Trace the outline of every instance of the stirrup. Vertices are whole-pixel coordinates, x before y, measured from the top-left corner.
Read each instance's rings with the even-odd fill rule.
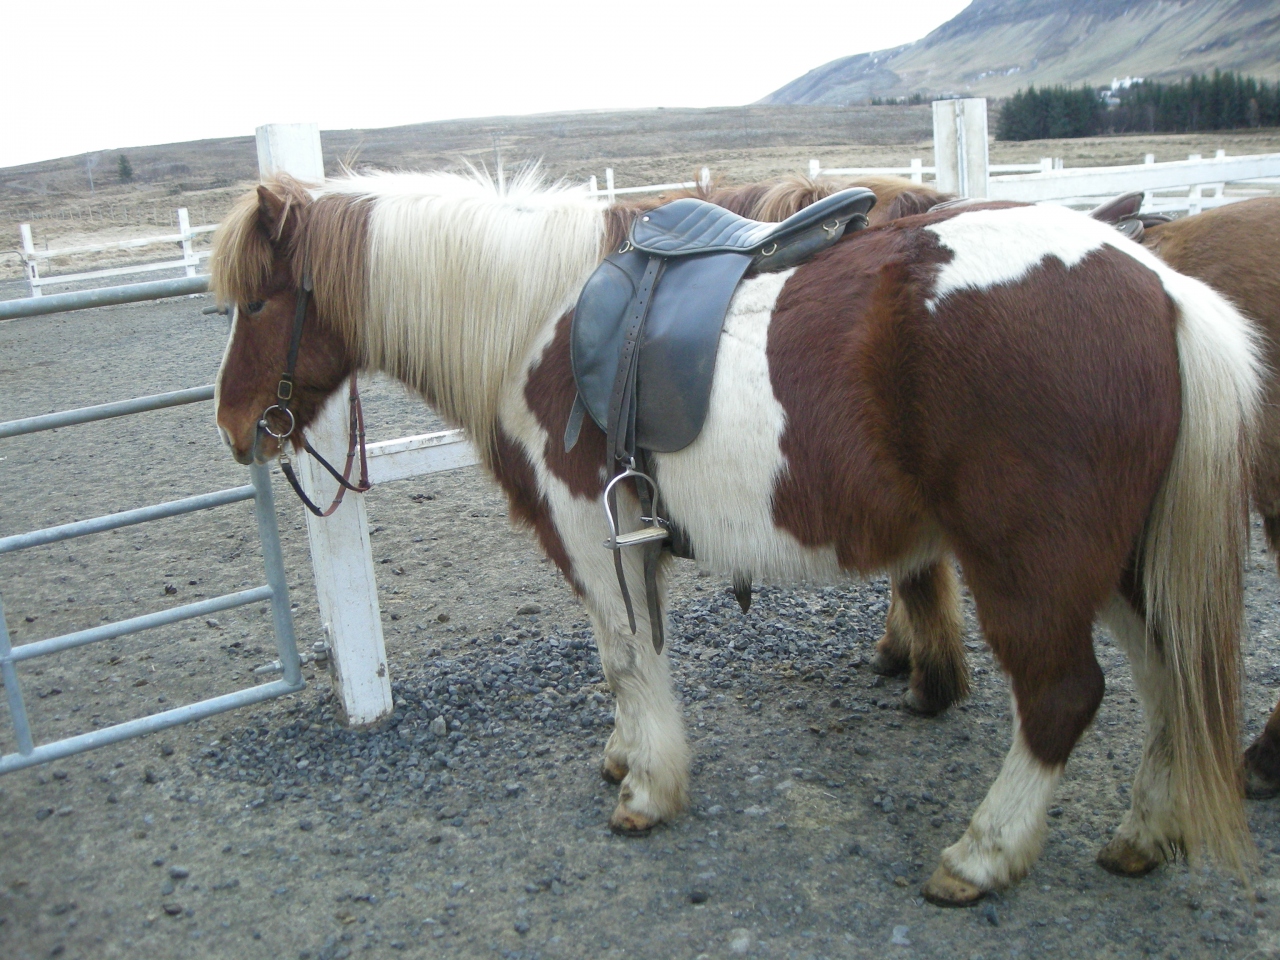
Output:
[[[670,538],[669,521],[660,516],[660,489],[652,477],[636,469],[634,460],[629,460],[625,469],[610,480],[606,487],[602,498],[610,535],[603,545],[611,551],[618,551],[625,547],[638,546],[661,541]],[[641,516],[642,526],[636,530],[620,534],[620,520],[615,516],[616,498],[610,496],[615,486],[630,477],[646,482],[652,494],[652,516]]]

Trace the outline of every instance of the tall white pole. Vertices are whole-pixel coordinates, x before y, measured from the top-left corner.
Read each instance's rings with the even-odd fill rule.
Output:
[[[368,725],[391,713],[393,704],[364,497],[349,492],[336,512],[323,520],[306,511],[311,557],[320,612],[328,640],[340,702],[350,725]],[[264,179],[275,173],[287,173],[304,182],[322,182],[325,173],[317,124],[275,124],[258,127],[256,134],[260,174]],[[348,448],[348,389],[343,384],[307,431],[311,444],[332,463],[342,464]],[[297,458],[301,483],[313,501],[322,506],[330,503],[338,486],[326,472],[308,456]]]
[[[935,164],[938,190],[963,197],[984,198],[988,197],[989,169],[986,98],[971,98],[933,101],[933,115]]]

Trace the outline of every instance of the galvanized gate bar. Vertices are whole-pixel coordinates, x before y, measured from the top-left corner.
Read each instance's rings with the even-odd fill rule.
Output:
[[[269,585],[255,588],[95,627],[13,647],[8,659],[17,662],[105,640],[113,639],[126,634],[212,614],[273,598],[273,590]]]
[[[15,551],[124,527],[252,499],[256,496],[252,484],[229,489],[71,523],[7,537],[0,538],[0,555]]]
[[[209,276],[196,276],[140,283],[21,299],[0,301],[0,321],[66,311],[196,294],[206,292],[209,286]]]
[[[211,384],[204,386],[76,409],[0,423],[0,439],[51,429],[69,426],[212,399],[215,387]]]
[[[0,676],[4,682],[19,752],[0,757],[0,774],[79,753],[126,739],[304,689],[296,645],[268,466],[254,463],[250,468],[252,484],[223,493],[249,493],[223,502],[253,498],[268,585],[172,609],[12,648],[0,604]],[[271,600],[277,652],[284,674],[282,679],[40,746],[34,746],[15,668],[15,662],[199,615],[203,610],[225,609],[263,600]],[[213,499],[218,495],[206,495],[174,504]]]
[[[63,758],[131,738],[288,694],[298,692],[305,688],[305,683],[290,684],[287,680],[282,679],[173,709],[29,749],[27,753],[9,754],[0,758],[0,775],[30,766]]]
[[[28,720],[14,664],[10,655],[11,650],[8,631],[2,603],[0,603],[0,677],[3,681],[6,692],[10,714],[14,727],[15,735],[20,753],[29,755],[33,750],[33,743]]]

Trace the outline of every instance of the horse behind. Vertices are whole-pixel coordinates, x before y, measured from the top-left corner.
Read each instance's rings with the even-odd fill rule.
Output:
[[[1023,876],[1040,852],[1048,804],[1067,759],[1102,698],[1103,678],[1090,644],[1093,620],[1106,618],[1128,652],[1151,725],[1131,807],[1107,850],[1129,873],[1144,873],[1171,849],[1208,854],[1238,868],[1248,856],[1236,752],[1242,560],[1247,539],[1245,462],[1259,394],[1258,364],[1246,321],[1206,286],[1182,276],[1102,224],[1061,209],[942,210],[858,232],[792,270],[746,277],[725,318],[705,427],[686,449],[650,456],[667,508],[705,567],[740,578],[825,580],[883,570],[913,585],[906,608],[920,638],[941,627],[955,586],[949,556],[961,562],[987,639],[1010,678],[1016,707],[1012,743],[1002,770],[961,838],[944,852],[924,891],[934,903],[966,904]],[[296,308],[304,322],[294,378],[296,424],[304,428],[352,370],[372,367],[397,377],[472,436],[486,466],[587,607],[617,709],[603,769],[621,784],[613,828],[642,832],[686,805],[689,755],[665,657],[652,649],[647,610],[637,608],[633,634],[614,576],[600,495],[618,466],[607,459],[603,434],[588,421],[571,452],[562,441],[576,392],[569,359],[570,316],[579,290],[604,255],[623,239],[634,209],[601,207],[580,194],[522,179],[507,187],[445,174],[352,175],[310,190],[286,179],[265,184],[235,207],[216,240],[212,274],[219,299],[236,307],[218,383],[217,423],[238,461],[275,455],[279,444],[260,428],[285,363]],[[912,650],[917,686],[928,694],[955,689],[965,665],[926,641]],[[640,505],[632,490],[618,499],[629,523],[639,523]],[[641,590],[640,561],[628,558],[624,571],[632,592]]]

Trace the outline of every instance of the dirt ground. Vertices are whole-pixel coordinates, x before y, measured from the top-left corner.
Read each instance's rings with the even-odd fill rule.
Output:
[[[1280,953],[1280,804],[1252,803],[1249,814],[1260,854],[1256,902],[1234,880],[1172,864],[1139,881],[1110,877],[1092,859],[1124,811],[1140,747],[1140,719],[1123,658],[1104,635],[1097,642],[1109,689],[1098,718],[1075,752],[1052,809],[1045,852],[1027,880],[973,910],[945,911],[923,904],[917,889],[990,784],[1010,739],[1008,689],[969,618],[974,697],[939,720],[900,711],[901,682],[875,677],[865,665],[887,607],[884,581],[803,589],[765,585],[744,617],[722,583],[685,564],[675,579],[671,655],[695,755],[692,811],[643,839],[615,838],[605,828],[615,793],[596,776],[611,708],[582,610],[526,533],[510,530],[501,493],[473,468],[380,486],[367,496],[397,713],[376,731],[348,732],[336,720],[325,674],[310,668],[303,694],[0,778],[0,957],[215,958],[468,957],[769,957],[1268,956]],[[261,566],[247,504],[0,557],[0,594],[17,643],[261,582]],[[6,441],[0,448],[0,531],[19,531],[246,482],[217,439],[209,403]],[[197,298],[0,323],[0,420],[210,382],[227,329]],[[26,663],[20,671],[41,741],[255,683],[253,669],[274,658],[266,608],[252,607]],[[1256,546],[1249,577],[1248,736],[1258,731],[1280,683],[1274,563]],[[319,637],[300,507],[281,483],[276,495],[301,642]],[[374,440],[435,428],[430,412],[392,383],[369,384],[368,416]],[[0,751],[15,749],[7,721],[0,720]]]

